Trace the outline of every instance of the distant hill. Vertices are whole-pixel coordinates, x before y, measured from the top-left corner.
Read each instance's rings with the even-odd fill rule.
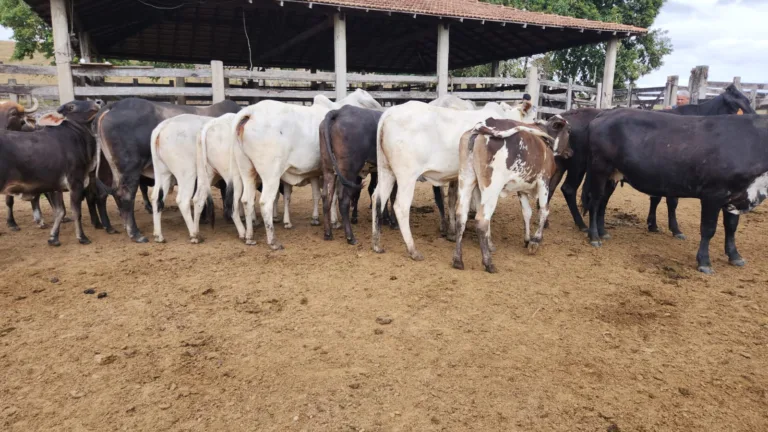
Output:
[[[52,65],[52,59],[46,59],[43,54],[36,54],[33,59],[25,59],[21,61],[15,60],[10,60],[14,50],[15,42],[11,41],[0,41],[0,62],[7,64],[11,63],[18,64],[45,66]],[[0,74],[0,83],[6,84],[9,79],[16,79],[18,84],[39,85],[55,85],[56,81],[55,77],[34,75],[20,75]]]

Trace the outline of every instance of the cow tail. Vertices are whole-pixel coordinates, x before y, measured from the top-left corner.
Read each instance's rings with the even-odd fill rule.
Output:
[[[208,181],[207,168],[207,132],[214,121],[209,121],[204,126],[198,135],[197,146],[198,149],[196,161],[197,167],[197,191],[198,197],[205,197],[207,206],[206,214],[210,223],[212,230],[215,225],[215,211],[210,182]]]
[[[103,144],[103,129],[101,125],[102,120],[106,114],[110,111],[110,107],[104,107],[97,113],[96,118],[92,126],[92,134],[94,135],[96,142],[95,163],[94,178],[98,188],[106,188],[106,190],[110,190],[111,195],[111,190],[98,179],[98,175],[100,168],[100,163]],[[98,185],[100,182],[101,186]]]
[[[581,207],[582,215],[586,215],[591,205],[591,193],[590,193],[592,177],[592,159],[589,136],[591,128],[587,127],[587,138],[586,140],[587,144],[584,157],[586,161],[586,173],[584,182],[582,186],[581,197]]]
[[[331,142],[331,128],[333,123],[338,115],[338,111],[334,110],[327,116],[323,123],[325,125],[321,129],[322,138],[325,141],[326,149],[332,162],[333,168],[341,183],[346,187],[358,190],[362,190],[362,184],[358,184],[347,179],[343,176],[339,170],[336,157],[333,152]]]

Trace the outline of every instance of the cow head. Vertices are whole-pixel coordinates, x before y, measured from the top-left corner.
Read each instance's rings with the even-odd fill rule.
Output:
[[[22,129],[28,118],[31,118],[30,114],[36,112],[39,106],[39,101],[35,98],[33,98],[33,107],[27,108],[15,102],[9,101],[0,102],[0,130],[5,129],[18,131]]]
[[[570,125],[561,115],[555,115],[542,125],[548,135],[553,138],[552,149],[556,156],[559,156],[565,158],[569,158],[572,156],[573,152],[569,144],[569,140],[571,129]]]
[[[728,114],[755,114],[754,110],[751,106],[749,99],[744,94],[738,90],[734,84],[730,84],[722,95],[724,99],[724,102],[727,107]]]
[[[38,121],[38,125],[43,126],[58,126],[66,120],[83,126],[89,124],[95,117],[104,104],[101,100],[91,101],[79,101],[75,100],[60,106],[57,111],[43,115]]]
[[[357,106],[363,108],[371,109],[382,110],[383,108],[380,103],[375,100],[371,94],[364,90],[360,89],[356,89],[353,93],[349,95],[345,98],[340,101],[336,101],[341,105],[352,105]]]

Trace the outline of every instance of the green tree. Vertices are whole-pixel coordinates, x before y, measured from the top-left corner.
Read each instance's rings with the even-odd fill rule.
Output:
[[[565,16],[625,24],[646,28],[651,27],[665,0],[482,0],[489,2],[534,11],[551,13]],[[663,57],[672,52],[672,45],[666,31],[654,30],[643,36],[622,39],[618,49],[615,81],[617,87],[622,87],[627,82],[634,82],[663,65]],[[544,56],[545,75],[564,80],[572,78],[577,82],[592,85],[601,80],[605,61],[605,44],[589,45],[548,53]]]
[[[0,0],[0,25],[9,28],[13,31],[13,39],[16,43],[12,59],[16,60],[20,60],[26,57],[30,58],[37,52],[41,52],[48,58],[53,57],[53,39],[50,27],[36,14],[31,9],[26,3],[20,0]]]

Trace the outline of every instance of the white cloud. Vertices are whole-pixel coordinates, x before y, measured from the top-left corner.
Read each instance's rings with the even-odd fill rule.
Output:
[[[643,86],[662,86],[669,75],[679,75],[681,84],[687,84],[691,69],[698,65],[709,65],[709,80],[714,81],[729,81],[735,76],[741,76],[743,82],[768,82],[768,59],[764,54],[768,49],[768,0],[667,0],[653,26],[668,31],[675,51],[664,59],[664,65],[658,70],[640,79],[638,85]]]
[[[10,29],[0,26],[0,40],[10,40],[10,39],[13,34],[13,33]]]

